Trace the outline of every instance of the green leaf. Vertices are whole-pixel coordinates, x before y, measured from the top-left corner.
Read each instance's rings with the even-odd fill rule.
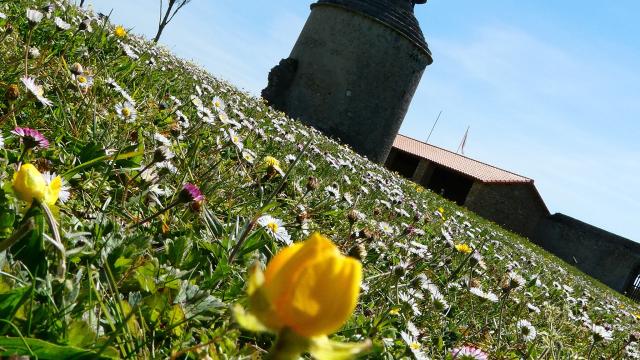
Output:
[[[155,323],[168,305],[168,299],[166,295],[160,293],[156,293],[146,298],[143,301],[145,305],[145,318],[149,320],[151,323]]]
[[[177,304],[175,304],[167,311],[166,316],[166,321],[173,334],[174,335],[179,337],[183,334],[185,326],[185,314],[181,306]]]
[[[123,257],[121,256],[116,260],[114,264],[114,268],[119,269],[126,268],[130,266],[133,262],[133,260],[128,258]]]
[[[88,323],[85,321],[73,321],[68,328],[68,344],[74,346],[79,346],[77,347],[85,346],[91,344],[95,341],[95,333]]]
[[[33,288],[31,287],[21,287],[2,294],[0,294],[0,318],[5,319],[10,321],[20,307],[29,297]]]
[[[28,355],[41,360],[56,360],[60,359],[73,360],[103,360],[116,359],[116,357],[109,356],[104,354],[100,354],[87,350],[71,346],[61,346],[38,339],[24,338],[0,337],[0,356],[4,356],[9,357],[15,355]]]
[[[10,249],[15,259],[24,263],[34,277],[44,277],[48,268],[44,243],[44,216],[41,208],[34,202],[25,215],[20,225],[24,225],[31,221],[33,226],[29,226],[26,231],[14,245]]]
[[[155,278],[156,274],[156,269],[155,265],[152,261],[148,261],[142,266],[136,269],[135,274],[135,278],[138,282],[142,290],[152,293],[156,292]]]
[[[143,155],[143,151],[136,151],[124,152],[114,156],[107,156],[107,155],[96,158],[81,164],[69,170],[61,176],[67,180],[71,179],[74,175],[87,168],[100,164],[100,163],[112,160],[119,161],[128,159],[138,157]]]

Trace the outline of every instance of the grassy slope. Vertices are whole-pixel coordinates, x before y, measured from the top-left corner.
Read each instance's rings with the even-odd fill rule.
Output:
[[[251,219],[266,213],[282,220],[293,241],[303,240],[311,230],[332,237],[345,253],[358,250],[365,265],[365,282],[356,314],[335,337],[345,340],[372,339],[374,346],[370,357],[388,359],[423,355],[438,359],[461,344],[474,344],[498,358],[574,358],[592,352],[591,358],[631,358],[638,345],[627,346],[628,333],[637,326],[638,307],[592,281],[531,244],[356,155],[352,151],[287,118],[200,69],[132,35],[118,40],[109,24],[94,18],[91,32],[75,31],[85,15],[74,8],[57,8],[53,13],[72,25],[69,31],[56,30],[52,17],[31,28],[25,17],[26,7],[40,8],[45,2],[20,0],[0,3],[0,10],[15,31],[0,31],[0,88],[19,83],[25,72],[25,41],[39,49],[40,57],[27,60],[27,73],[45,86],[44,94],[54,105],[45,108],[20,85],[21,97],[15,102],[0,101],[0,119],[5,142],[0,171],[6,194],[0,198],[2,215],[17,220],[1,222],[4,239],[15,230],[24,214],[24,204],[17,200],[8,185],[23,148],[18,138],[10,133],[14,123],[40,130],[51,142],[50,148],[26,153],[25,161],[65,176],[71,189],[71,199],[56,208],[65,247],[67,268],[61,277],[56,273],[62,258],[49,243],[41,254],[27,245],[27,257],[14,246],[0,260],[3,274],[0,278],[0,314],[13,325],[0,327],[3,334],[30,337],[130,357],[196,356],[193,346],[212,355],[234,358],[259,353],[270,347],[273,337],[240,331],[230,315],[229,305],[244,301],[245,269],[256,260],[265,263],[283,244],[256,226],[244,232]],[[198,184],[208,199],[199,210],[180,205],[142,225],[135,224],[171,204],[185,181]],[[176,173],[152,164],[153,152],[160,144],[157,133],[169,139]],[[137,118],[129,123],[117,115],[116,106],[126,100],[107,80],[111,78],[136,101]],[[524,287],[503,296],[499,283],[509,269],[527,279]],[[69,69],[77,61],[93,76],[93,85],[83,94]],[[537,338],[526,343],[519,334],[516,322],[525,318],[537,329]],[[613,339],[594,343],[590,323],[613,327]],[[484,267],[455,250],[453,244],[469,244],[482,254]],[[279,158],[287,177],[271,176],[263,160],[266,155]],[[35,283],[24,265],[46,261],[48,269]],[[244,148],[254,152],[256,160],[249,162],[228,136],[231,128],[238,134]],[[501,296],[498,302],[485,301],[469,292],[470,284]],[[418,279],[430,279],[445,299],[439,303],[432,299],[433,288]],[[414,354],[400,334],[410,330],[413,322]],[[214,110],[213,97],[224,99],[224,111]],[[310,175],[320,180],[318,189],[306,188]],[[365,215],[352,223],[347,216],[354,209]],[[149,165],[155,176],[138,176],[139,170]],[[199,102],[212,111],[210,118],[197,109]],[[137,155],[116,161],[111,154]],[[124,44],[138,55],[128,57]],[[229,255],[235,250],[237,255],[230,264]]]

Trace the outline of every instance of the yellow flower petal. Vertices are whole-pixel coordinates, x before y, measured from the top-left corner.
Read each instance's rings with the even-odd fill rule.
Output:
[[[31,164],[23,164],[20,168],[14,175],[12,185],[15,192],[18,198],[26,202],[30,202],[34,200],[43,201],[48,187],[42,174]]]
[[[278,304],[276,310],[287,325],[293,328],[297,333],[308,337],[332,333],[338,330],[350,317],[357,304],[362,274],[361,264],[357,260],[340,255],[336,256],[332,254],[319,259],[302,270],[296,282],[291,288],[290,301],[285,304]]]
[[[356,306],[362,277],[362,267],[359,261],[342,255],[332,241],[315,232],[304,242],[293,245],[278,253],[267,266],[264,284],[261,289],[267,301],[271,305],[269,311],[264,311],[258,315],[263,322],[277,331],[286,326],[291,328],[302,336],[309,337],[329,334],[339,329],[350,316]]]
[[[43,201],[48,205],[54,205],[57,201],[59,197],[60,191],[62,187],[62,180],[60,176],[56,176],[51,182],[45,189]]]

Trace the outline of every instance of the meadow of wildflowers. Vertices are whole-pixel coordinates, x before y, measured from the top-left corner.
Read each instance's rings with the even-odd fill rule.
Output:
[[[520,238],[375,165],[341,145],[267,107],[260,99],[254,98],[121,27],[111,25],[107,17],[76,8],[63,1],[13,0],[0,2],[0,342],[0,356],[19,354],[42,359],[170,358],[174,359],[299,358],[337,359],[358,356],[379,359],[639,359],[639,307]]]

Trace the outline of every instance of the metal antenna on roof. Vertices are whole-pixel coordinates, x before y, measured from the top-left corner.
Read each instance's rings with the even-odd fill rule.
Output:
[[[431,136],[440,117],[442,113],[442,110],[441,110],[438,115],[426,140],[426,143],[428,143]]]
[[[463,137],[461,142],[456,151],[456,153],[460,152],[463,156],[464,154],[464,146],[466,145],[468,133],[470,126],[468,126]]]

